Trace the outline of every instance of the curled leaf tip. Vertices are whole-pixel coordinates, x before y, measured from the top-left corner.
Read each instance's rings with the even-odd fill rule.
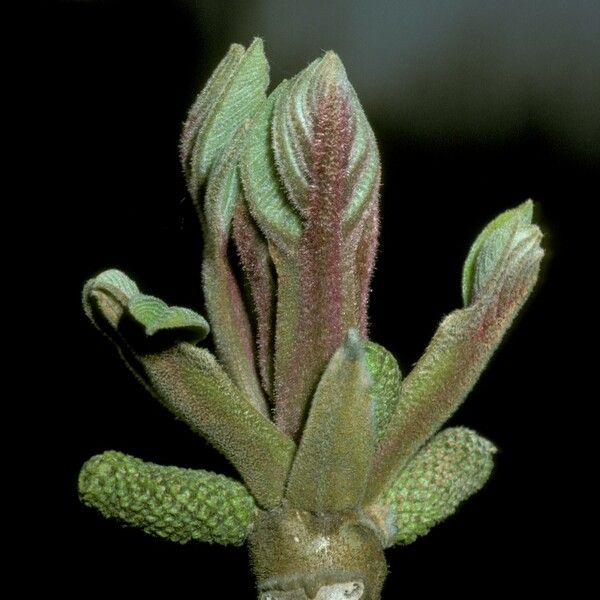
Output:
[[[542,235],[540,229],[532,223],[533,211],[533,202],[528,200],[520,205],[501,214],[488,224],[473,243],[464,265],[462,281],[462,290],[464,305],[468,306],[485,296],[491,296],[502,291],[505,297],[509,294],[518,294],[537,273],[537,268],[543,252],[539,245]]]
[[[171,307],[159,298],[138,293],[128,304],[128,312],[134,319],[144,327],[147,335],[151,336],[161,331],[180,329],[184,329],[197,341],[204,339],[210,331],[209,323],[200,315],[190,309],[176,306]]]
[[[153,336],[161,331],[178,331],[189,341],[197,342],[205,338],[210,330],[208,322],[200,315],[188,308],[174,306],[170,307],[161,299],[141,293],[136,283],[122,272],[116,269],[108,269],[89,281],[84,285],[83,296],[84,307],[89,317],[96,323],[99,315],[115,329],[123,317],[127,317],[142,327],[146,336]]]
[[[139,293],[139,289],[136,283],[132,280],[124,273],[117,269],[110,269],[103,272],[96,277],[92,279],[89,283],[96,287],[108,285],[116,288],[128,297],[131,297]]]
[[[264,53],[262,40],[256,37],[247,50],[237,44],[232,45],[227,54],[218,65],[191,108],[181,136],[180,155],[190,193],[195,200],[199,199],[200,191],[218,155],[229,143],[240,125],[254,113],[265,97],[265,91],[269,82],[269,67]]]

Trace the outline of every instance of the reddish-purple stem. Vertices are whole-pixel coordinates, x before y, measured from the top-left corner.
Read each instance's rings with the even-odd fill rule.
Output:
[[[313,120],[313,134],[310,157],[310,183],[304,231],[298,252],[300,271],[300,307],[295,349],[284,379],[283,389],[278,391],[278,422],[291,436],[296,436],[301,428],[309,398],[330,357],[343,340],[345,333],[343,315],[344,290],[343,283],[343,244],[342,221],[349,198],[348,179],[348,168],[353,135],[353,125],[351,111],[346,94],[338,86],[331,86],[318,98]]]
[[[359,300],[359,329],[363,337],[367,338],[369,325],[368,316],[368,306],[370,291],[370,286],[375,264],[378,246],[379,230],[379,207],[376,197],[373,202],[374,206],[372,212],[369,216],[367,222],[357,249],[356,260],[356,279],[358,287]],[[374,189],[374,194],[378,194],[378,183]]]
[[[272,270],[272,265],[266,242],[259,230],[252,220],[244,201],[238,201],[234,215],[233,224],[233,238],[242,266],[250,287],[256,319],[258,358],[258,364],[263,387],[267,394],[271,396],[272,380],[273,342],[273,332],[275,289]]]

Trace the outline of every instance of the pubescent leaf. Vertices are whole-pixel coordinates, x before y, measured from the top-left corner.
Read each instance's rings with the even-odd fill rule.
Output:
[[[378,449],[369,489],[369,495],[372,499],[384,489],[421,445],[431,437],[458,407],[476,382],[513,320],[531,292],[536,282],[543,251],[540,246],[541,232],[537,226],[531,224],[531,207],[527,203],[492,222],[476,242],[476,249],[470,253],[465,269],[464,288],[471,303],[445,317],[423,355],[403,382],[399,403],[388,427],[387,434]]]
[[[493,284],[494,278],[500,275],[503,267],[503,262],[509,254],[516,251],[527,252],[529,247],[524,241],[536,235],[536,226],[531,224],[533,213],[533,203],[530,199],[515,208],[508,210],[501,214],[484,228],[471,247],[463,268],[462,286],[463,300],[466,307],[476,301],[478,296],[485,293],[486,285]]]
[[[126,297],[131,298],[139,293],[139,289],[136,283],[125,274],[117,269],[108,269],[97,276],[94,279],[96,285],[101,285],[105,284],[113,286],[123,293]]]
[[[366,307],[378,230],[379,156],[373,135],[340,60],[334,52],[328,52],[291,80],[278,87],[261,114],[253,124],[241,165],[242,179],[251,213],[271,246],[278,277],[278,295],[275,349],[275,379],[276,421],[279,427],[294,437],[298,437],[305,418],[310,397],[333,352],[341,345],[347,329],[356,328],[365,337],[367,326]]]
[[[335,179],[344,202],[340,212],[346,235],[361,220],[368,205],[373,203],[374,193],[379,184],[379,158],[375,137],[353,88],[348,79],[342,62],[334,52],[329,51],[296,75],[277,97],[274,112],[272,128],[273,149],[280,179],[284,183],[289,201],[306,220],[310,218],[310,196],[316,192],[322,196],[326,189],[318,182],[324,177],[330,183]]]
[[[206,120],[207,116],[218,100],[225,92],[245,52],[245,48],[239,44],[232,44],[224,57],[214,70],[203,88],[196,98],[189,111],[183,129],[180,141],[180,157],[186,178],[190,179],[192,168],[191,162],[193,149],[199,129]]]
[[[252,115],[264,100],[264,94],[269,82],[269,69],[264,53],[262,40],[256,37],[247,50],[236,44],[232,45],[228,53],[218,66],[190,110],[182,135],[181,146],[181,157],[191,196],[196,200],[216,157],[229,143],[241,124]]]
[[[277,173],[271,145],[271,124],[275,103],[290,82],[283,80],[268,97],[267,102],[262,105],[253,120],[248,131],[244,151],[240,159],[240,174],[245,196],[251,215],[267,239],[287,254],[293,254],[302,233],[302,225],[300,217],[291,205],[287,202],[283,188]]]
[[[210,330],[208,323],[204,318],[192,310],[184,307],[170,307],[162,300],[153,296],[138,294],[131,297],[127,307],[130,316],[144,326],[146,334],[151,336],[160,331],[175,330],[185,330],[196,342],[205,338]]]
[[[130,298],[121,289],[103,281],[102,277],[89,281],[84,288],[84,306],[89,317],[117,345],[124,360],[147,388],[159,398],[164,405],[220,451],[237,469],[246,485],[260,505],[266,508],[276,506],[282,499],[284,487],[295,450],[295,444],[245,398],[210,352],[186,342],[162,340],[158,344],[151,338],[137,335],[127,326],[129,317],[127,309]]]
[[[252,309],[256,324],[256,341],[258,357],[258,365],[263,387],[268,396],[272,399],[274,337],[276,296],[276,287],[274,267],[267,243],[265,239],[251,217],[245,202],[239,202],[236,208],[233,223],[233,234],[235,245],[243,271],[252,299]]]
[[[208,180],[203,213],[204,249],[202,268],[202,281],[206,307],[213,331],[218,357],[230,376],[242,392],[254,406],[264,414],[268,416],[268,409],[260,384],[256,367],[255,348],[250,321],[241,291],[230,263],[228,254],[232,220],[236,207],[241,201],[241,188],[237,166],[240,153],[244,145],[248,122],[241,125],[230,144],[217,159]]]
[[[108,269],[86,284],[86,287],[92,285],[98,288],[112,289],[118,293],[127,309],[126,313],[128,317],[143,327],[146,336],[152,336],[161,331],[179,332],[186,341],[195,342],[202,340],[208,335],[210,328],[206,320],[200,315],[191,309],[180,307],[170,307],[161,299],[141,293],[136,283],[122,272],[116,269]],[[92,318],[86,298],[87,292],[84,288],[84,307],[88,316]]]
[[[329,513],[357,509],[362,503],[375,448],[375,430],[373,400],[370,392],[371,382],[364,352],[364,344],[355,330],[349,330],[345,343],[333,355],[318,385],[292,468],[287,488],[286,497],[292,506],[316,513]]]
[[[79,478],[79,493],[82,501],[87,505],[97,509],[106,517],[115,519],[127,525],[140,528],[150,534],[181,543],[192,540],[230,545],[242,545],[252,526],[257,509],[252,497],[240,483],[224,476],[206,471],[156,465],[115,451],[109,451],[90,459],[83,465]]]

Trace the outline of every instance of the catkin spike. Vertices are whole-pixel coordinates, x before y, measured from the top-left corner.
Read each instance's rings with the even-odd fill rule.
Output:
[[[428,533],[431,528],[455,512],[459,505],[482,487],[490,476],[493,466],[493,455],[497,450],[490,442],[467,428],[458,427],[444,430],[438,434],[413,458],[376,502],[381,507],[388,512],[385,527],[386,548],[395,544],[407,544]]]
[[[123,524],[139,528],[150,534],[184,544],[192,540],[229,545],[242,545],[250,531],[257,511],[253,498],[241,484],[225,476],[205,471],[158,465],[115,451],[109,451],[91,458],[83,465],[79,478],[79,496],[85,504],[98,510],[106,517],[116,519]]]
[[[372,383],[371,388],[371,393],[374,403],[374,411],[377,443],[379,444],[383,438],[390,420],[394,413],[399,400],[401,385],[401,373],[397,362],[393,355],[382,346],[371,341],[365,343],[365,356]]]

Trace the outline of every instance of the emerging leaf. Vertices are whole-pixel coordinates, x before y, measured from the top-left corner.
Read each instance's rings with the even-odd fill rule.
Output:
[[[140,325],[147,336],[152,336],[161,331],[170,331],[179,338],[192,342],[200,341],[208,335],[210,328],[206,320],[200,315],[191,309],[180,307],[170,307],[161,299],[141,293],[138,287],[127,275],[116,269],[111,269],[102,273],[88,283],[84,292],[84,306],[89,317],[93,320],[90,306],[86,299],[88,291],[94,286],[99,289],[111,290],[121,297],[127,308],[127,316]]]
[[[339,58],[334,52],[327,52],[322,58],[315,61],[293,78],[276,99],[272,128],[273,147],[278,173],[285,187],[289,201],[311,226],[311,213],[317,212],[327,218],[341,218],[347,233],[359,219],[364,218],[365,209],[371,204],[379,182],[379,157],[374,136]],[[315,201],[315,194],[322,194],[322,208]],[[327,195],[323,195],[329,185],[333,188]]]
[[[229,260],[228,254],[231,224],[238,202],[241,198],[241,188],[238,175],[237,162],[245,141],[247,124],[243,124],[238,131],[230,144],[224,151],[214,165],[207,186],[203,218],[205,244],[202,271],[203,288],[207,310],[213,330],[213,334],[219,358],[228,373],[240,390],[259,411],[266,415],[268,411],[257,374],[255,350],[250,322],[240,289]]]
[[[290,82],[283,80],[268,97],[267,102],[262,105],[252,122],[247,135],[244,152],[240,160],[240,173],[246,199],[252,216],[267,239],[288,254],[293,254],[302,234],[302,223],[299,216],[294,209],[287,201],[275,167],[275,162],[272,154],[271,129],[274,108],[278,97],[284,92]]]
[[[131,298],[139,293],[139,289],[136,283],[132,280],[124,273],[117,269],[109,269],[98,275],[94,280],[95,284],[99,286],[102,285],[107,285],[112,286],[117,289],[127,297]]]
[[[275,348],[275,382],[276,418],[278,425],[292,436],[299,436],[309,399],[330,357],[343,340],[346,331],[354,327],[366,336],[367,318],[367,299],[378,233],[377,203],[380,172],[378,152],[374,137],[339,58],[329,51],[291,80],[280,84],[251,125],[240,165],[243,185],[250,212],[268,241],[277,272],[278,297]]]
[[[84,503],[99,510],[105,517],[114,518],[127,525],[140,528],[148,533],[180,543],[185,543],[192,540],[230,545],[241,545],[245,540],[254,520],[257,509],[254,501],[243,485],[222,475],[204,471],[157,465],[114,451],[109,451],[88,460],[82,468],[79,478],[79,494]]]
[[[498,278],[503,276],[506,261],[517,263],[521,257],[526,258],[527,253],[531,251],[531,247],[539,237],[539,231],[536,226],[532,225],[533,207],[533,202],[529,200],[513,209],[508,210],[501,214],[484,228],[471,247],[463,268],[462,288],[463,298],[465,306],[476,302],[478,298],[488,293],[487,286],[493,286]]]
[[[233,223],[234,241],[252,298],[253,312],[256,322],[256,336],[258,355],[258,362],[263,388],[270,398],[272,395],[273,363],[275,317],[276,285],[274,274],[274,268],[268,246],[266,241],[250,216],[247,206],[243,201],[237,204]]]
[[[264,55],[262,40],[256,38],[246,51],[238,44],[232,45],[228,53],[218,66],[190,110],[182,135],[181,144],[181,158],[191,195],[196,200],[217,155],[226,147],[241,124],[254,113],[264,99],[264,94],[269,82],[268,64]]]
[[[454,412],[472,388],[535,284],[543,251],[540,247],[541,233],[538,227],[531,224],[531,204],[526,204],[506,212],[491,223],[476,241],[468,257],[463,278],[463,288],[470,303],[464,309],[455,311],[443,320],[424,354],[404,380],[397,409],[389,424],[387,433],[378,450],[369,491],[371,497],[380,493],[414,453]]]
[[[241,194],[237,165],[251,118],[266,100],[266,88],[268,84],[268,65],[264,56],[261,40],[256,39],[246,52],[233,45],[229,54],[219,66],[192,109],[182,137],[182,159],[187,167],[190,189],[197,202],[204,235],[204,254],[202,278],[207,310],[212,326],[218,356],[230,376],[250,402],[266,416],[268,411],[257,374],[254,345],[251,326],[241,293],[228,257],[231,222]],[[208,177],[203,205],[196,194]]]
[[[375,429],[373,403],[370,391],[371,382],[365,356],[363,344],[355,330],[351,330],[344,345],[333,355],[316,391],[306,425],[291,471],[286,496],[291,505],[315,513],[329,513],[357,509],[362,502],[375,448]]]
[[[128,308],[129,314],[144,327],[146,334],[150,336],[160,331],[178,329],[188,331],[196,342],[205,338],[209,332],[209,326],[205,319],[190,309],[179,307],[170,307],[164,302],[158,298],[142,294],[138,294],[129,300]]]
[[[142,381],[162,402],[169,409],[220,451],[236,468],[259,504],[264,507],[271,507],[280,503],[295,448],[293,441],[277,429],[271,421],[255,409],[243,396],[211,354],[207,351],[176,339],[164,339],[157,343],[151,338],[136,336],[129,326],[128,306],[130,299],[122,289],[105,282],[107,277],[101,276],[89,281],[84,288],[84,305],[91,320],[115,342],[126,362]]]

